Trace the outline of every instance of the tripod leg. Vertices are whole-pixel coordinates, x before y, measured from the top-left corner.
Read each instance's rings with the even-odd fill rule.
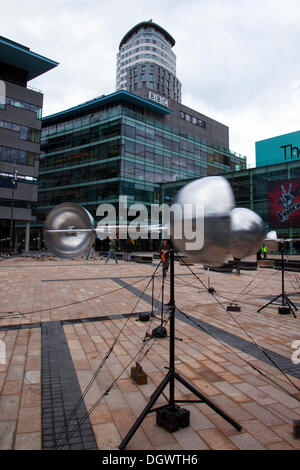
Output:
[[[284,296],[284,298],[287,304],[290,308],[290,310],[292,314],[295,317],[293,318],[297,318],[295,313],[294,310],[294,308],[297,312],[298,309],[297,308],[290,300],[287,296]]]
[[[124,438],[119,446],[119,450],[124,450],[128,443],[135,433],[159,397],[162,393],[164,389],[169,382],[171,377],[169,373],[168,373],[152,395],[150,400],[136,421],[132,427]]]
[[[284,296],[284,297],[287,303],[291,305],[295,310],[299,310],[298,309],[295,305],[289,298],[285,293]]]
[[[263,309],[267,307],[269,305],[275,301],[280,297],[283,295],[281,294],[280,294],[277,296],[262,307],[258,310],[256,311],[259,312]]]
[[[175,379],[176,379],[180,382],[203,402],[205,403],[223,418],[239,431],[241,431],[242,427],[229,416],[222,410],[203,395],[191,384],[184,378],[180,376],[176,371],[175,374]]]

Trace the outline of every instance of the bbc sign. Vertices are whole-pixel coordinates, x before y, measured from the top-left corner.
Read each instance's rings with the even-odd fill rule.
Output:
[[[156,103],[161,104],[164,106],[168,107],[168,99],[165,98],[150,91],[149,94],[149,99],[156,102]]]

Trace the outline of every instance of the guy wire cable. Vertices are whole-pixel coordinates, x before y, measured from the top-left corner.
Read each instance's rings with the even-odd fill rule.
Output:
[[[46,311],[48,311],[78,304],[92,300],[100,298],[113,293],[128,288],[123,286],[113,290],[96,296],[90,297],[90,298],[72,302],[68,304],[64,304],[59,306],[51,307],[31,312],[21,312],[17,311],[5,312],[0,312],[0,314],[2,313],[6,314],[13,313],[18,313],[21,315],[25,315],[25,314],[29,315]],[[128,286],[130,287],[149,278],[150,277],[151,278],[153,276],[148,276],[134,282]]]
[[[228,297],[221,292],[216,292],[214,295],[220,298],[230,302],[233,303],[237,300],[230,297]],[[260,304],[256,304],[252,302],[246,300],[242,300],[242,298],[238,301],[242,304],[249,305],[255,307],[260,307]],[[199,287],[189,283],[186,281],[180,278],[180,280],[184,282],[185,284],[190,286],[198,290],[199,293],[204,292],[206,291],[202,290],[199,290]],[[278,274],[278,271],[274,271],[265,282],[268,282],[273,276]],[[243,294],[243,296],[250,295],[248,294],[258,286],[254,285],[248,292],[247,292]],[[265,312],[265,316],[270,317],[272,316]],[[258,279],[259,276],[258,276],[253,279]],[[233,295],[237,293],[232,293]],[[180,275],[176,275],[176,277],[178,276]]]
[[[186,313],[181,310],[176,306],[176,309],[183,315],[193,323],[201,329],[209,336],[210,336],[216,341],[223,345],[224,347],[243,361],[248,365],[254,370],[267,379],[283,391],[288,394],[292,397],[295,398],[293,394],[292,394],[274,380],[266,375],[265,373],[252,364],[242,357],[236,352],[233,350],[225,343],[221,340],[217,338],[213,335],[209,333],[208,332],[203,326],[199,324],[193,319],[189,317]],[[148,351],[147,350],[144,354],[144,358],[145,357],[149,350],[151,349],[155,342],[153,342],[150,346]],[[190,285],[198,289],[198,287],[191,284],[188,285]]]
[[[60,448],[64,446],[68,441],[69,438],[79,429],[81,425],[87,418],[90,414],[98,405],[109,393],[117,381],[132,363],[132,362],[136,361],[137,363],[137,357],[142,353],[147,343],[145,342],[144,341],[140,349],[137,353],[123,369],[116,378],[106,390],[91,407],[86,414],[76,426],[76,427],[71,430],[71,434],[67,437],[59,447],[56,446],[56,448]],[[144,358],[146,356],[153,346],[158,338],[159,337],[154,337],[156,338],[149,338],[154,340],[144,354]],[[166,324],[168,321],[167,319]]]
[[[115,338],[113,342],[108,351],[102,360],[83,393],[81,397],[73,409],[67,420],[59,432],[53,444],[52,448],[56,447],[56,443],[60,438],[61,434],[76,412],[78,408],[84,399],[102,368],[112,352],[120,336],[124,330],[130,318],[129,315],[124,324]],[[150,279],[133,308],[131,313],[133,313],[141,299],[148,287],[152,279],[161,263],[159,263],[156,268]]]
[[[113,387],[117,381],[131,364],[134,362],[137,356],[140,352],[140,349],[138,352],[122,370],[117,377],[102,394],[90,408],[87,412],[81,419],[79,423],[71,430],[71,432],[64,440],[59,446],[52,444],[54,445],[50,448],[52,449],[56,448],[57,449],[62,448],[79,428],[92,412],[104,398],[104,397],[108,395]]]
[[[87,418],[90,414],[103,399],[106,395],[107,396],[117,381],[122,375],[130,365],[132,362],[137,361],[137,358],[145,347],[147,343],[143,342],[142,346],[136,354],[130,361],[123,369],[119,374],[117,377],[106,390],[97,400],[88,411],[86,414],[76,426],[71,430],[71,434],[69,435],[68,436],[58,448],[63,447],[70,437],[79,429],[81,425]],[[157,338],[154,338],[153,344],[149,347],[145,354],[146,355],[149,351],[155,342]],[[54,446],[57,448],[54,443],[52,449]],[[55,443],[58,440],[56,439]],[[67,424],[69,423],[65,423],[65,425]],[[128,319],[126,322],[127,323]]]
[[[262,346],[258,345],[248,331],[242,327],[242,326],[239,322],[225,307],[216,297],[213,293],[211,295],[215,298],[217,302],[222,308],[230,317],[240,328],[251,340],[256,346],[261,351],[284,376],[299,392],[300,390],[300,389],[287,375],[269,355],[263,348]],[[188,266],[191,271],[192,272],[193,272],[190,268],[189,266]],[[194,276],[198,279],[196,275]]]
[[[128,317],[122,328],[120,330],[114,341],[111,346],[108,352],[103,359],[98,367],[91,380],[87,386],[82,396],[71,413],[71,415],[60,432],[58,436],[59,437],[61,433],[61,432],[68,423],[80,405],[85,396],[88,392],[97,376],[102,368],[104,364],[109,357],[114,348],[115,344],[117,343],[118,339],[125,328],[128,322],[130,317]],[[159,263],[144,290],[141,294],[131,313],[133,313],[137,306],[140,300],[150,283],[153,276],[157,270],[160,264],[161,263]]]
[[[243,361],[249,366],[274,384],[290,396],[298,401],[300,401],[300,400],[291,393],[284,388],[273,379],[266,375],[266,373],[262,371],[248,361],[237,353],[237,352],[232,349],[225,343],[221,340],[210,333],[201,325],[187,314],[181,310],[177,307],[176,307],[179,312],[184,316],[191,322],[193,323],[207,334],[207,335],[212,337],[213,339],[221,344],[233,354],[237,356],[239,359]]]
[[[251,284],[259,278],[258,273],[256,273],[258,274],[249,281],[249,282],[234,299],[231,299],[225,296],[220,292],[215,294],[216,297],[224,298],[226,300],[231,301],[231,304],[235,303],[238,299],[240,303],[247,304],[255,306],[259,306],[259,305],[249,302],[243,301],[242,298],[251,293],[257,286],[258,285],[254,285],[251,289],[247,291]],[[273,276],[278,273],[276,272],[271,274],[270,278],[265,281],[266,282]]]
[[[290,273],[291,272],[286,271],[285,272],[288,282],[290,282],[291,286],[292,284],[293,289],[297,290],[296,289],[296,288],[293,282],[292,277]]]
[[[147,337],[147,333],[148,333],[151,327],[152,323],[155,317],[157,319],[154,315],[152,318],[151,316],[150,322],[145,332],[143,342],[144,342],[144,346],[146,346],[146,341],[150,340],[151,338],[152,337]],[[155,306],[153,310],[154,311],[156,310],[159,299],[162,292],[162,283],[161,285],[159,293],[159,294],[156,300]],[[143,360],[139,358],[135,361],[139,364]],[[142,358],[143,353],[141,347],[141,355],[140,357]],[[158,337],[154,338],[157,339],[157,338]]]
[[[208,291],[206,289],[204,290],[198,290],[200,289],[199,287],[194,285],[190,283],[184,279],[183,280],[180,276],[179,278],[180,274],[175,274],[175,277],[180,281],[184,283],[188,286],[196,288],[199,292],[204,292]]]

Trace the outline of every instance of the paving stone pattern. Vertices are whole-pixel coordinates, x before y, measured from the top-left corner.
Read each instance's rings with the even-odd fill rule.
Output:
[[[91,426],[88,417],[80,424],[82,420],[86,417],[87,411],[84,401],[79,404],[82,394],[72,360],[63,329],[60,322],[45,322],[42,326],[42,444],[42,448],[46,450],[53,449],[70,450],[81,449],[96,450],[97,446]]]
[[[0,363],[0,449],[50,449],[62,429],[62,438],[58,444],[64,443],[65,449],[88,449],[113,450],[117,448],[166,374],[169,361],[169,338],[164,338],[143,342],[144,336],[160,323],[161,306],[160,302],[161,272],[159,268],[154,291],[156,316],[149,322],[138,321],[138,312],[150,312],[152,303],[151,285],[144,291],[156,266],[120,261],[117,266],[113,260],[106,265],[100,261],[10,258],[0,263],[1,304],[0,309],[0,340],[4,342],[6,350],[5,364]],[[201,265],[195,264],[192,269],[204,284],[215,287],[215,297],[209,294],[186,267],[175,262],[176,327],[175,362],[177,372],[242,426],[240,433],[204,403],[184,403],[190,412],[190,426],[171,434],[156,425],[155,412],[148,415],[127,446],[127,450],[198,450],[219,449],[300,450],[300,441],[292,435],[293,419],[300,419],[299,367],[291,362],[292,342],[300,339],[300,314],[280,316],[274,303],[258,313],[268,298],[279,294],[281,289],[281,272],[271,269],[259,269],[255,271],[241,271],[241,275],[205,271]],[[129,366],[143,344],[148,352],[141,357],[141,364],[148,378],[147,384],[139,386],[132,380]],[[286,280],[286,290],[297,304],[300,300],[300,273],[293,273]],[[71,436],[73,428],[113,382],[113,387],[75,434]],[[95,380],[70,426],[63,427],[93,376]],[[174,392],[177,400],[192,400],[196,398],[177,380]],[[119,339],[100,373],[95,375],[100,364],[122,329]],[[242,312],[227,313],[226,306],[238,298]],[[294,385],[262,354],[262,347],[287,375]],[[164,300],[168,301],[170,283],[167,275]],[[166,404],[165,396],[160,396],[155,406]],[[198,326],[183,316],[179,311],[186,312]],[[245,331],[249,333],[259,346],[255,346]],[[260,375],[249,363],[265,374]]]

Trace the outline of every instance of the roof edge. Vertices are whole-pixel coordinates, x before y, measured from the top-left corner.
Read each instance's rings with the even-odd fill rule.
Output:
[[[164,115],[172,113],[170,109],[164,107],[156,103],[143,98],[124,90],[120,90],[115,92],[108,95],[104,95],[65,110],[43,117],[42,120],[43,123],[48,124],[49,122],[58,120],[66,117],[72,115],[77,114],[83,111],[90,109],[100,104],[110,103],[118,100],[122,100],[136,104],[149,109],[159,114]]]
[[[119,47],[119,51],[123,45],[136,31],[144,26],[151,26],[153,27],[163,34],[166,38],[171,44],[171,48],[175,45],[175,41],[174,39],[167,31],[157,24],[152,22],[152,20],[150,21],[144,21],[139,23],[130,29],[125,35],[121,41]]]

